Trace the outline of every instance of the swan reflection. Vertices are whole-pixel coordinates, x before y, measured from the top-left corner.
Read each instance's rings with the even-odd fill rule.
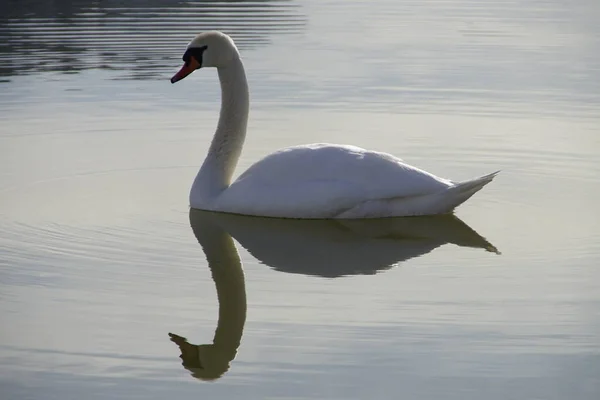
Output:
[[[440,246],[450,243],[460,246],[484,249],[493,252],[498,252],[494,246],[454,215],[419,217],[391,218],[372,220],[297,220],[254,217],[210,212],[192,209],[189,214],[191,227],[206,256],[216,287],[219,305],[219,319],[212,344],[193,345],[181,336],[169,332],[170,339],[179,347],[183,366],[195,377],[204,380],[217,379],[227,372],[241,342],[246,316],[246,296],[244,274],[241,261],[233,241],[233,237],[257,259],[278,271],[326,277],[338,277],[357,274],[372,274],[388,269],[402,261],[421,256]]]
[[[216,288],[219,306],[218,321],[212,344],[193,345],[186,338],[169,332],[170,339],[179,346],[181,354],[182,364],[194,377],[204,380],[214,380],[222,376],[229,368],[230,363],[235,357],[242,338],[243,330],[246,318],[246,296],[244,275],[241,261],[231,236],[209,220],[203,220],[201,224],[196,224],[190,214],[192,229],[206,256]]]
[[[220,213],[215,213],[192,209],[190,213],[190,220],[195,232],[203,230],[202,226],[218,226],[230,235],[258,260],[278,271],[326,277],[337,277],[360,274],[372,274],[388,269],[401,262],[424,255],[445,244],[452,244],[463,247],[480,248],[492,252],[499,252],[493,245],[454,215],[449,215],[352,220],[300,220],[254,217]]]

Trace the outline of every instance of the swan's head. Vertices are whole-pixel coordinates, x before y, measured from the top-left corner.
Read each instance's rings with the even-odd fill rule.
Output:
[[[183,57],[184,65],[171,79],[172,84],[184,78],[195,70],[204,67],[217,67],[215,68],[225,67],[233,60],[239,57],[238,51],[232,39],[227,35],[221,32],[215,31],[209,31],[197,35],[188,45]]]

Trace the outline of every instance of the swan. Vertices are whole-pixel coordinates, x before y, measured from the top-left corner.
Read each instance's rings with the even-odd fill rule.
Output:
[[[221,108],[217,127],[206,157],[192,184],[189,200],[191,208],[219,212],[268,217],[317,219],[350,219],[443,214],[451,212],[492,180],[499,171],[475,179],[459,182],[439,177],[404,162],[395,156],[350,145],[319,143],[284,148],[269,155],[252,165],[232,183],[232,177],[245,140],[249,109],[249,89],[241,56],[232,38],[220,31],[208,31],[197,35],[188,45],[183,57],[184,65],[171,79],[171,84],[181,80],[197,69],[212,67],[217,68],[221,89]]]

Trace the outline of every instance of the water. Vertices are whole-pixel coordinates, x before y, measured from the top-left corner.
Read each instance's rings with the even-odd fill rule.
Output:
[[[2,399],[157,398],[173,397],[243,398],[596,399],[600,393],[600,222],[598,217],[600,161],[600,8],[597,1],[435,1],[427,2],[255,1],[251,2],[43,1],[2,1],[0,9],[0,385]],[[248,138],[237,172],[279,147],[312,142],[347,143],[387,151],[436,174],[459,180],[501,169],[499,177],[449,217],[367,222],[286,222],[188,213],[187,192],[206,150],[217,119],[219,90],[215,70],[201,70],[174,86],[167,81],[180,66],[183,49],[196,32],[218,28],[232,35],[242,51],[253,99]]]

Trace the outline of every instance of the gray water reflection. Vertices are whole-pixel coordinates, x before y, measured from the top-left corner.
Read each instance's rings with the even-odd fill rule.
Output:
[[[326,277],[330,278],[362,274],[372,274],[389,269],[401,262],[424,255],[445,244],[452,244],[463,247],[479,248],[498,253],[497,249],[483,237],[454,215],[445,215],[426,217],[392,218],[365,220],[296,220],[213,213],[199,210],[190,210],[190,221],[196,235],[200,241],[199,232],[208,227],[218,226],[232,236],[259,261],[281,272],[293,273]]]
[[[254,217],[216,213],[191,209],[189,215],[191,227],[205,254],[216,288],[219,306],[218,321],[212,344],[194,345],[181,335],[169,333],[170,338],[179,348],[183,366],[196,378],[203,380],[216,380],[228,371],[242,340],[247,308],[244,274],[241,261],[233,241],[232,236],[260,261],[281,272],[296,273],[334,278],[348,275],[363,274],[373,274],[390,268],[399,262],[424,255],[443,244],[452,243],[459,246],[481,248],[495,253],[497,249],[458,218],[452,215],[429,217],[395,218],[372,220],[333,221],[317,220],[312,221]]]
[[[423,217],[352,221],[295,220],[253,217],[209,212],[191,209],[189,215],[191,227],[205,254],[216,288],[219,307],[217,327],[211,344],[194,345],[184,337],[170,332],[169,338],[178,346],[183,367],[189,371],[193,377],[203,380],[216,380],[228,371],[241,343],[247,312],[245,280],[242,264],[231,235],[259,260],[275,269],[283,272],[322,276],[331,278],[357,274],[373,274],[390,268],[398,262],[421,256],[446,243],[467,247],[483,248],[496,253],[496,248],[455,216]]]
[[[231,1],[194,1],[184,2],[176,0],[160,1],[156,0],[123,2],[114,0],[101,1],[87,0],[58,0],[51,2],[35,0],[7,0],[0,3],[0,76],[7,77],[37,72],[52,72],[75,73],[83,70],[97,68],[132,71],[128,79],[144,79],[156,76],[158,69],[168,64],[172,57],[179,57],[181,50],[193,32],[216,29],[230,34],[241,49],[259,46],[269,43],[271,34],[294,33],[302,29],[305,23],[297,5],[289,0]]]
[[[244,275],[241,261],[231,237],[209,218],[204,218],[204,214],[197,216],[192,212],[189,217],[193,231],[205,254],[216,288],[219,306],[218,321],[217,326],[212,344],[193,345],[189,343],[187,339],[176,334],[169,333],[171,340],[178,345],[181,353],[182,365],[196,378],[204,380],[211,380],[218,379],[229,369],[230,363],[235,357],[242,338],[243,330],[246,318],[246,295]]]

